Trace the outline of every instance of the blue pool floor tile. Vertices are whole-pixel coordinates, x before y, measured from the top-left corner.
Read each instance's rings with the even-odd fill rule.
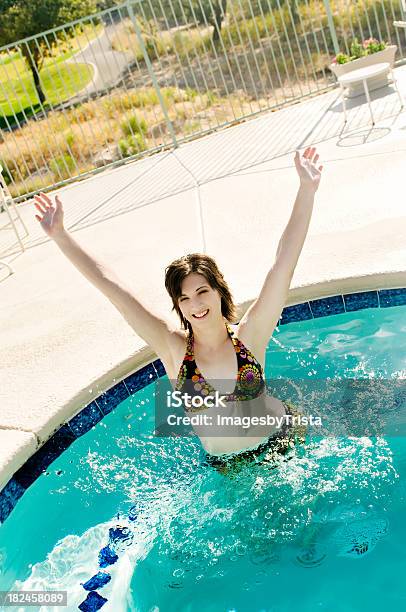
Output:
[[[95,612],[99,610],[108,600],[100,595],[97,591],[90,591],[87,596],[86,600],[85,600],[77,607],[83,612]]]
[[[85,590],[92,591],[102,587],[106,585],[111,579],[111,575],[103,571],[99,572],[82,585]]]

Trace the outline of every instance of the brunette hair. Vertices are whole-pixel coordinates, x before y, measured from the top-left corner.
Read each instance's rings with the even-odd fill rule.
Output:
[[[178,301],[182,294],[181,286],[184,279],[191,273],[197,273],[203,275],[206,279],[211,288],[217,290],[221,297],[221,311],[223,316],[228,322],[232,323],[237,321],[236,307],[233,301],[233,297],[227,284],[214,259],[205,254],[197,253],[192,253],[184,256],[172,262],[165,270],[165,286],[173,302],[173,308],[177,313],[181,321],[182,328],[191,332],[191,324],[184,318],[178,305]]]

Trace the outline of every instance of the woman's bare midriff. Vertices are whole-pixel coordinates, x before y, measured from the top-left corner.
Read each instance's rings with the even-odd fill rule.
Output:
[[[193,427],[200,440],[205,451],[212,455],[219,455],[239,452],[255,448],[271,436],[279,431],[277,423],[270,425],[252,426],[246,429],[237,426],[234,436],[232,429],[228,426],[224,428],[224,435],[221,435],[221,429],[210,426],[204,431],[205,427],[197,426]],[[217,409],[208,409],[200,413],[212,417],[213,422],[216,422],[217,415],[226,416],[247,416],[248,412],[254,416],[268,416],[278,417],[283,419],[286,413],[285,408],[281,400],[264,394],[260,401],[260,406],[256,409],[249,411],[246,408],[247,402],[229,402],[226,408],[222,407]],[[250,404],[254,403],[257,400],[252,400]]]

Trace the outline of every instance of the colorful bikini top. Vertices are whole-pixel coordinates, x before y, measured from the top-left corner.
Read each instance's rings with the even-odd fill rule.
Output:
[[[234,333],[226,322],[227,331],[231,339],[237,355],[238,370],[235,387],[233,392],[228,394],[221,394],[225,402],[237,401],[241,401],[254,399],[262,394],[265,388],[265,384],[262,366],[256,359],[246,346],[241,341],[234,337]],[[193,348],[194,344],[193,332],[190,332],[187,340],[186,351],[177,379],[175,390],[189,393],[194,396],[199,395],[203,397],[210,395],[214,395],[216,391],[209,382],[205,380],[195,361]]]

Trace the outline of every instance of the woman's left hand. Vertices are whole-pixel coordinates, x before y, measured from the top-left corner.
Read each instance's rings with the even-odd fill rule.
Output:
[[[302,156],[301,156],[299,151],[296,151],[294,161],[300,180],[301,185],[312,188],[315,192],[317,190],[320,182],[323,165],[317,166],[319,156],[316,151],[316,147],[307,147]]]

